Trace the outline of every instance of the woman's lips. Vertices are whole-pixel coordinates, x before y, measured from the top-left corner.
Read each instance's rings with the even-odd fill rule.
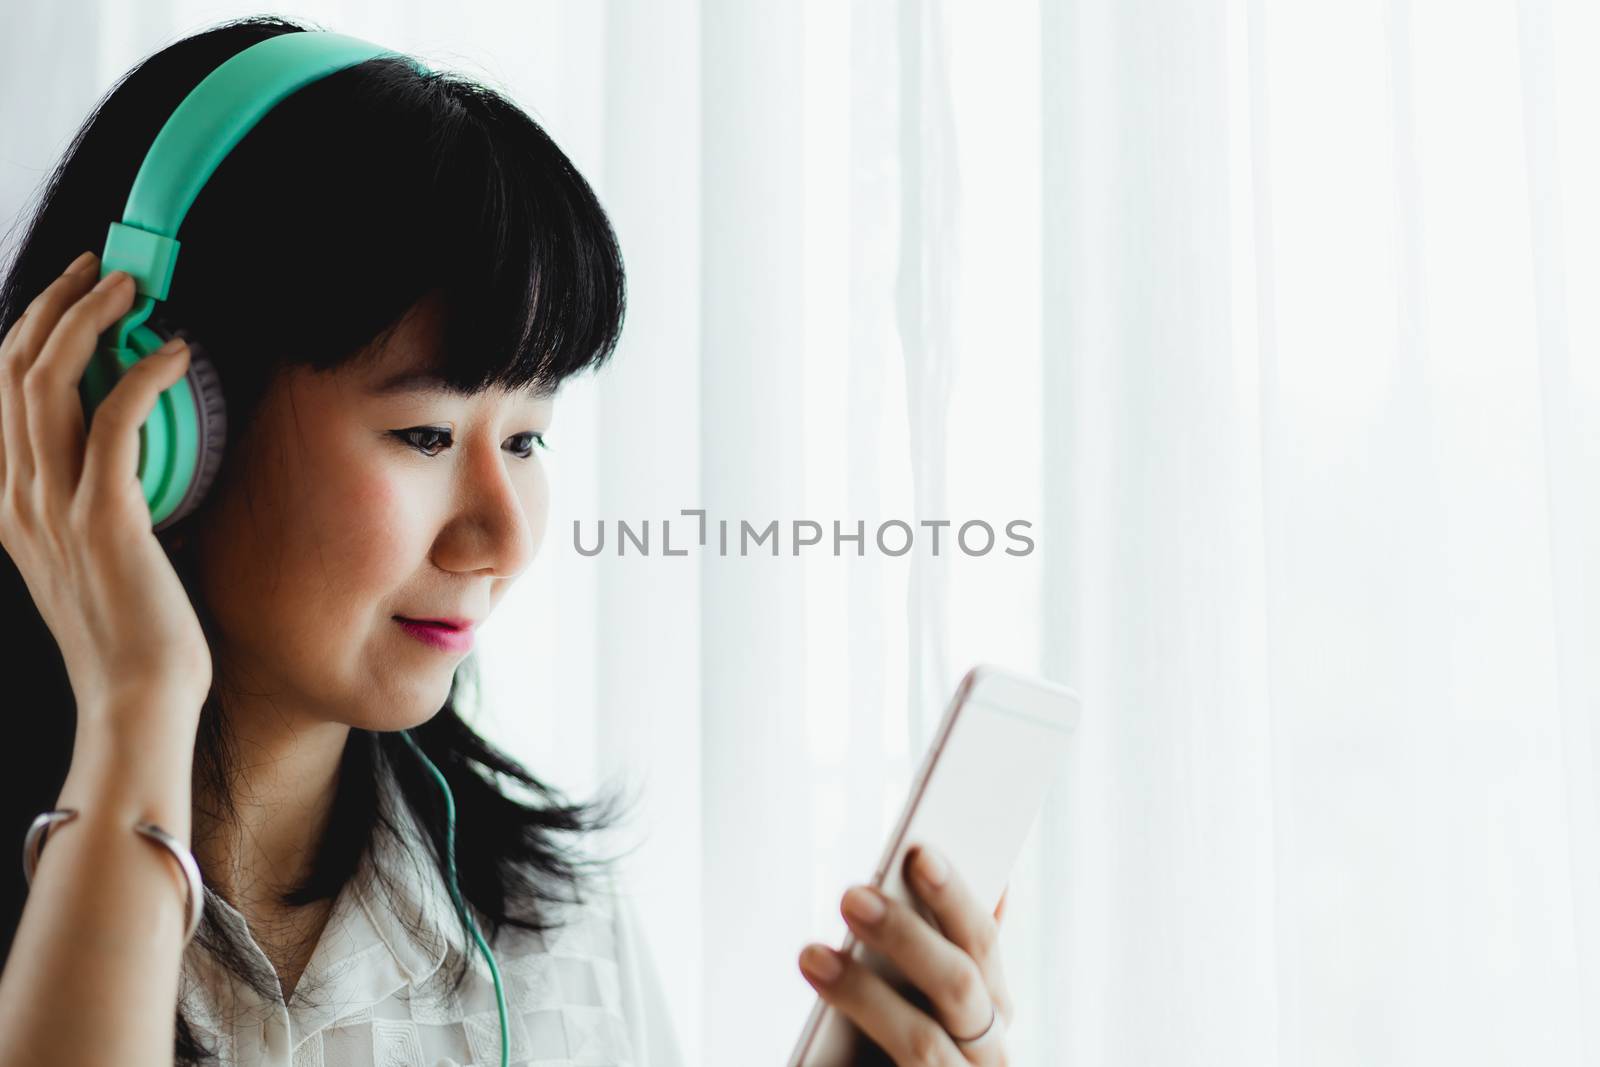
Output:
[[[410,635],[420,641],[443,651],[464,653],[471,650],[474,640],[472,628],[454,629],[440,624],[419,622],[403,618],[396,617],[396,622]]]

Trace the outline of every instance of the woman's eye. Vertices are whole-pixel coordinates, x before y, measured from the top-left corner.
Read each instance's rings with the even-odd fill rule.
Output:
[[[532,456],[535,441],[539,448],[548,448],[541,434],[534,432],[528,432],[518,435],[514,440],[528,439],[528,443],[517,448],[513,453],[520,458],[528,458]]]
[[[452,443],[451,431],[425,427],[418,427],[401,430],[391,431],[392,435],[408,444],[412,448],[426,456],[437,456]],[[513,454],[521,458],[531,458],[534,441],[542,448],[547,447],[541,434],[534,432],[527,432],[516,436],[511,440],[518,441],[530,439],[527,444],[518,446],[512,449]]]
[[[418,439],[429,442],[433,439],[442,439],[444,447],[448,447],[451,441],[451,435],[449,431],[423,427],[392,431],[392,435],[408,444],[417,451],[428,456],[437,456],[439,451],[430,451],[431,445],[417,443]]]

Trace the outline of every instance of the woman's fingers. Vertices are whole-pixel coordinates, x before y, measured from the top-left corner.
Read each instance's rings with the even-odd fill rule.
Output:
[[[869,886],[856,886],[844,895],[841,911],[853,932],[870,947],[891,961],[902,975],[927,997],[942,1027],[952,1033],[969,1036],[981,1032],[989,1022],[992,1002],[986,981],[975,960],[931,926],[918,912],[903,903],[889,898]]]
[[[986,906],[978,902],[960,876],[932,849],[919,845],[909,851],[906,866],[906,882],[919,898],[928,905],[943,935],[968,955],[975,963],[995,1003],[997,1012],[1008,1022],[1012,1019],[1012,1006],[998,950],[999,925]]]
[[[24,376],[23,389],[35,468],[44,500],[66,501],[75,494],[83,461],[84,439],[84,411],[78,385],[103,333],[131,308],[136,288],[128,274],[115,270],[100,280],[64,312],[46,340],[40,354]]]
[[[998,948],[998,916],[1003,912],[1005,893],[993,912],[979,902],[964,882],[930,850],[915,846],[909,854],[904,880],[931,914],[931,920],[917,907],[889,898],[870,886],[854,886],[845,896],[840,909],[857,940],[889,961],[911,987],[902,993],[847,953],[812,944],[802,953],[802,969],[823,998],[847,1016],[898,1064],[1001,1064],[1005,1057],[1004,1035],[1013,1015]],[[811,963],[836,961],[839,973],[831,979]],[[972,1046],[958,1046],[952,1034],[973,1039],[988,1032],[988,1040]]]
[[[9,333],[0,352],[9,355],[15,347],[26,351],[22,372],[37,357],[51,329],[64,310],[92,285],[98,274],[99,259],[90,251],[79,255],[67,268],[30,302]]]
[[[83,723],[92,708],[99,714],[116,704],[107,700],[133,683],[160,685],[192,709],[200,709],[213,676],[209,643],[188,592],[152,529],[150,512],[136,477],[141,422],[184,368],[184,353],[141,359],[119,376],[93,418],[88,441],[65,439],[85,418],[78,382],[102,335],[127,311],[135,295],[132,281],[114,271],[106,288],[94,289],[99,270],[90,266],[52,284],[8,334],[0,361],[0,413],[7,451],[0,500],[0,537],[59,647]],[[82,479],[67,485],[75,447],[84,448],[83,464],[95,468],[87,494]],[[192,718],[166,716],[165,724],[194,736]]]
[[[801,955],[802,970],[824,1000],[847,1016],[898,1065],[921,1067],[965,1067],[968,1063],[943,1028],[931,1016],[916,1007],[868,967],[823,945],[808,945]],[[819,967],[826,967],[829,959],[837,963],[837,977],[828,978]]]
[[[91,253],[85,253],[31,302],[0,344],[0,434],[4,441],[4,464],[0,468],[0,483],[13,490],[30,484],[34,474],[35,462],[28,430],[29,415],[23,390],[25,376],[40,353],[50,333],[66,308],[79,298],[93,283],[98,262]]]
[[[81,509],[96,501],[113,506],[120,502],[143,509],[148,507],[136,483],[140,445],[138,429],[149,416],[162,393],[181,377],[187,368],[190,348],[176,337],[128,369],[95,411],[84,456],[82,478],[73,504]]]

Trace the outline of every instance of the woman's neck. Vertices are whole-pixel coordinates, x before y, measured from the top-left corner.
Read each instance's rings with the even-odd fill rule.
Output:
[[[253,908],[263,912],[282,907],[280,896],[306,880],[331,817],[349,725],[323,722],[308,727],[285,724],[280,714],[252,715],[229,710],[234,734],[230,747],[240,755],[230,783],[231,803],[218,803],[219,797],[195,795],[191,849],[210,883],[236,904],[248,919]],[[260,728],[269,722],[278,727],[271,730]],[[240,723],[252,724],[241,733]]]

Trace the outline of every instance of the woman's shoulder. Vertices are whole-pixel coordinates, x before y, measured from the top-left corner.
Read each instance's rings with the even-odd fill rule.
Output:
[[[642,1067],[682,1067],[681,1053],[667,1003],[664,985],[627,876],[609,869],[587,881],[579,901],[562,907],[559,924],[540,934],[522,930],[507,934],[504,948],[495,947],[497,959],[503,954],[502,976],[507,985],[507,1003],[512,1001],[508,974],[530,983],[535,1001],[541,991],[558,991],[571,1046],[604,1063],[606,1055]]]
[[[616,929],[618,910],[614,881],[608,877],[598,880],[573,900],[542,903],[537,912],[541,922],[550,924],[542,931],[506,924],[495,933],[490,948],[496,964],[492,969],[475,941],[468,952],[460,930],[453,931],[444,964],[408,994],[411,1018],[434,1025],[462,1025],[472,1061],[498,1062],[500,1041],[495,970],[507,1005],[512,1060],[553,1058],[565,1061],[645,1067],[654,1063],[636,1051],[621,944]],[[455,988],[455,975],[464,962],[467,972],[463,986]]]
[[[649,933],[643,922],[631,881],[621,875],[613,875],[608,881],[605,907],[612,939],[619,980],[619,994],[632,1048],[637,1049],[637,1062],[648,1067],[682,1067],[683,1059],[676,1029],[672,1022],[663,976],[664,972],[658,963]]]
[[[540,900],[526,905],[519,914],[535,914],[546,929],[536,931],[508,924],[499,931],[492,951],[513,960],[541,958],[558,961],[576,961],[598,966],[602,975],[610,979],[622,965],[624,952],[635,920],[622,883],[616,873],[606,872],[587,876],[565,900]]]

